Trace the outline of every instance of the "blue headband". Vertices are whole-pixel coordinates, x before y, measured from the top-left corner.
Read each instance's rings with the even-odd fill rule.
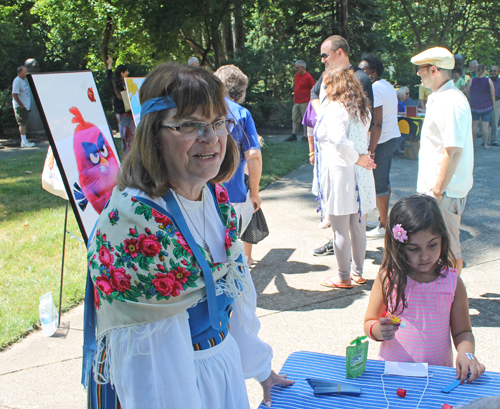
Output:
[[[140,115],[141,119],[148,113],[160,111],[170,109],[178,107],[171,96],[167,96],[165,97],[160,97],[151,99],[145,102],[141,106],[141,113]]]

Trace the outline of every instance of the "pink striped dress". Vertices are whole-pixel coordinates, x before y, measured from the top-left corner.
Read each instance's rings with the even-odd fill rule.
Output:
[[[426,362],[433,365],[453,367],[453,357],[450,328],[450,314],[457,283],[457,273],[455,269],[444,267],[441,273],[445,277],[439,277],[431,283],[418,283],[409,277],[405,293],[408,305],[403,313],[397,315],[407,323],[406,327],[398,330],[392,340],[382,342],[380,347],[379,358],[383,360],[403,362]]]

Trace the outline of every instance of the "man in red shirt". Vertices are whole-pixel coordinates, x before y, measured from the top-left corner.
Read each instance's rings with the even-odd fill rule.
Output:
[[[295,68],[297,72],[295,76],[294,87],[294,104],[292,114],[292,123],[293,121],[292,135],[285,139],[285,141],[297,141],[297,135],[301,126],[302,120],[310,99],[310,93],[312,88],[315,84],[315,80],[313,78],[306,70],[306,63],[302,60],[298,60],[295,64]],[[307,129],[304,125],[302,141],[307,141]]]

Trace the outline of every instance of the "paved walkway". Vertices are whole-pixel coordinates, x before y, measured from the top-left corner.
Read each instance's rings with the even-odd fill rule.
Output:
[[[254,258],[259,261],[252,272],[258,295],[258,315],[262,323],[261,338],[270,343],[274,350],[274,368],[278,370],[291,352],[302,350],[344,355],[346,346],[356,337],[363,334],[363,319],[371,286],[379,268],[383,249],[383,240],[369,240],[364,272],[369,283],[349,290],[330,290],[319,285],[319,281],[325,276],[334,274],[336,265],[335,256],[313,257],[311,250],[325,243],[332,232],[316,228],[319,220],[315,211],[317,206],[311,193],[312,166],[304,165],[296,171],[272,184],[262,192],[263,208],[271,234],[254,249]],[[466,265],[462,277],[467,286],[473,327],[477,343],[476,354],[489,370],[500,372],[498,353],[500,334],[500,177],[500,148],[493,148],[488,151],[478,147],[476,153],[475,184],[468,201],[462,227],[463,253]],[[80,382],[82,347],[83,307],[79,306],[62,317],[63,327],[51,338],[44,338],[39,330],[0,354],[0,408],[39,408],[52,409],[85,408],[85,397]],[[417,162],[403,157],[395,157],[391,174],[393,185],[393,201],[415,192]],[[256,408],[261,399],[260,386],[251,379],[247,384],[252,408]],[[370,342],[369,358],[377,358],[378,346],[375,342]],[[368,218],[373,221],[377,215],[373,213]]]

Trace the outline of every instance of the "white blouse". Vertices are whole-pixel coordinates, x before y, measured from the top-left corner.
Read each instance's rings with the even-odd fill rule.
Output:
[[[197,351],[193,350],[187,311],[181,314],[146,325],[112,330],[108,339],[108,347],[110,363],[110,380],[116,389],[123,409],[149,408],[154,409],[218,409],[249,408],[244,379],[255,378],[258,382],[267,379],[271,372],[272,348],[258,338],[260,322],[256,316],[256,293],[249,271],[245,271],[250,278],[250,292],[243,294],[242,310],[235,301],[228,335],[223,342],[207,350]],[[193,202],[183,198],[181,209],[185,217],[185,208],[190,216],[185,218],[196,242],[203,247],[202,232],[198,226],[203,226],[204,217],[207,222],[205,238],[216,262],[225,260],[224,229],[210,192],[205,187],[203,197],[206,212],[203,216],[203,202]],[[169,211],[164,200],[160,198],[152,199],[137,189],[125,189],[130,195],[146,197]],[[191,223],[196,222],[201,235],[197,234]],[[245,320],[239,320],[243,314]]]
[[[325,99],[322,104],[321,116],[317,122],[315,130],[318,142],[319,155],[321,159],[319,173],[320,177],[321,189],[323,195],[322,204],[325,213],[337,216],[357,213],[359,209],[358,194],[356,188],[355,164],[359,158],[359,154],[352,141],[348,139],[351,125],[348,112],[342,104]],[[366,137],[366,150],[362,153],[368,153],[368,135],[370,119],[365,126],[360,120],[355,126],[360,126],[360,130]]]

